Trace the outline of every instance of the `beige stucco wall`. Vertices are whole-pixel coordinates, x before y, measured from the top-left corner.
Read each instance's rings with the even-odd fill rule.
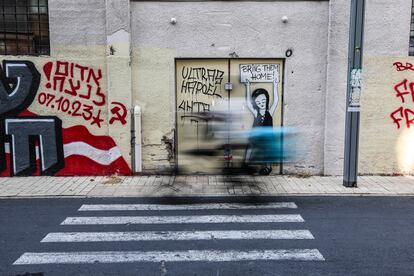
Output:
[[[174,169],[174,158],[168,148],[174,145],[175,111],[175,66],[174,59],[177,53],[173,49],[163,48],[143,48],[138,49],[134,48],[132,54],[132,70],[133,104],[141,107],[142,115],[142,147],[143,170],[148,173],[155,172],[169,172]]]
[[[414,138],[413,134],[414,126],[408,127],[404,115],[398,112],[393,113],[400,108],[414,110],[414,101],[411,94],[412,88],[410,88],[409,83],[414,80],[414,71],[410,70],[401,71],[397,71],[397,67],[393,65],[396,62],[409,63],[414,64],[414,58],[410,57],[403,57],[366,56],[364,60],[363,83],[363,88],[361,102],[360,147],[359,172],[362,174],[389,174],[414,173],[414,164],[412,159],[414,156],[413,144]],[[406,88],[402,85],[396,88],[403,92],[410,92],[403,96],[405,102],[403,103],[401,97],[397,97],[395,86],[405,79],[409,80]],[[395,122],[392,117],[396,118],[401,127]],[[411,114],[409,119],[413,118]]]

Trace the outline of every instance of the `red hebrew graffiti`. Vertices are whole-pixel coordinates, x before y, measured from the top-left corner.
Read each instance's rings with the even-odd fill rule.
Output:
[[[102,108],[106,105],[106,96],[101,86],[102,76],[102,70],[93,68],[75,63],[63,61],[56,61],[54,62],[47,62],[43,67],[43,72],[46,79],[45,90],[39,93],[37,99],[40,104],[52,109],[57,110],[73,117],[79,117],[90,123],[90,125],[95,125],[100,128],[104,121]]]
[[[398,130],[404,125],[408,128],[414,125],[414,106],[406,107],[409,103],[411,106],[414,102],[414,83],[406,78],[401,81],[395,84],[393,88],[396,97],[400,100],[401,104],[406,104],[400,106],[393,111],[390,115],[392,121],[396,126]],[[397,72],[406,71],[414,71],[414,66],[410,63],[394,62],[393,65]]]

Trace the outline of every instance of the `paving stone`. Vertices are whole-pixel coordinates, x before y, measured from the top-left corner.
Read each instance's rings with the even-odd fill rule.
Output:
[[[314,176],[306,178],[274,175],[270,176],[236,176],[232,177],[217,175],[212,176],[169,176],[99,177],[30,177],[0,178],[0,197],[7,197],[72,196],[92,196],[96,197],[119,196],[203,196],[266,195],[363,195],[414,195],[414,177],[410,176],[362,176],[358,178],[358,188],[347,188],[342,185],[342,177],[326,177]]]

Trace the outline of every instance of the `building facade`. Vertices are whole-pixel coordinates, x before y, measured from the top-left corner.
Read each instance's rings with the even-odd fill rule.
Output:
[[[273,110],[273,125],[294,127],[300,130],[303,156],[295,162],[283,165],[283,173],[342,175],[343,168],[349,40],[350,1],[145,1],[111,0],[70,1],[56,0],[28,0],[24,1],[3,1],[4,27],[0,32],[0,51],[2,63],[0,94],[1,131],[0,164],[1,176],[46,174],[55,175],[96,175],[144,173],[168,173],[174,171],[180,162],[189,162],[197,172],[206,172],[208,165],[201,160],[181,158],[179,152],[188,146],[185,134],[197,128],[198,122],[192,115],[198,111],[207,111],[220,101],[229,101],[230,105],[245,96],[246,79],[251,80],[251,89],[263,88],[269,92],[268,103],[277,103]],[[362,73],[360,144],[359,151],[359,172],[363,174],[389,174],[412,173],[411,160],[411,126],[414,122],[414,66],[414,59],[410,56],[410,41],[412,0],[379,1],[366,0],[364,43],[364,63]],[[227,82],[234,84],[229,95],[225,88]],[[246,128],[251,127],[253,119],[246,119]],[[190,127],[182,122],[191,122]]]

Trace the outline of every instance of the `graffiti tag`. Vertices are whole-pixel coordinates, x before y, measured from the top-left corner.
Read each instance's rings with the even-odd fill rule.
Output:
[[[127,109],[122,103],[118,102],[112,102],[111,105],[114,106],[110,109],[112,116],[110,119],[109,124],[114,124],[114,122],[118,121],[123,125],[124,125],[128,122],[126,121],[127,113]]]
[[[102,70],[93,68],[75,63],[63,61],[55,61],[53,62],[47,62],[43,67],[43,71],[47,81],[45,85],[45,91],[40,92],[37,99],[40,104],[52,109],[65,113],[73,117],[80,117],[91,124],[100,127],[104,119],[101,118],[102,108],[106,102],[106,97],[101,86],[102,74]]]
[[[279,65],[275,64],[240,64],[240,79],[241,83],[246,83],[247,81],[252,82],[279,82]]]
[[[414,82],[406,78],[394,85],[393,88],[395,95],[400,101],[401,105],[392,112],[391,111],[390,117],[392,121],[396,126],[398,130],[404,125],[409,129],[414,123],[414,110],[401,104],[410,104],[414,103]],[[406,71],[414,71],[414,66],[410,63],[394,62],[393,65],[397,72]]]
[[[3,65],[0,69],[0,144],[0,172],[5,169],[6,159],[6,155],[4,143],[8,141],[11,160],[11,175],[31,175],[36,169],[36,144],[39,144],[39,150],[41,170],[41,174],[49,175],[54,173],[64,167],[64,161],[62,141],[62,124],[60,119],[56,117],[41,116],[35,117],[15,117],[22,111],[28,107],[34,99],[40,83],[40,74],[31,61],[3,61]]]
[[[414,65],[412,63],[406,62],[405,63],[401,62],[395,62],[394,61],[393,66],[395,66],[396,71],[405,71],[407,70],[414,71]]]
[[[196,94],[202,94],[210,96],[215,96],[221,98],[220,94],[222,86],[224,71],[216,69],[209,69],[201,67],[199,68],[188,67],[184,66],[182,70],[182,74],[183,80],[181,86],[181,93]]]

